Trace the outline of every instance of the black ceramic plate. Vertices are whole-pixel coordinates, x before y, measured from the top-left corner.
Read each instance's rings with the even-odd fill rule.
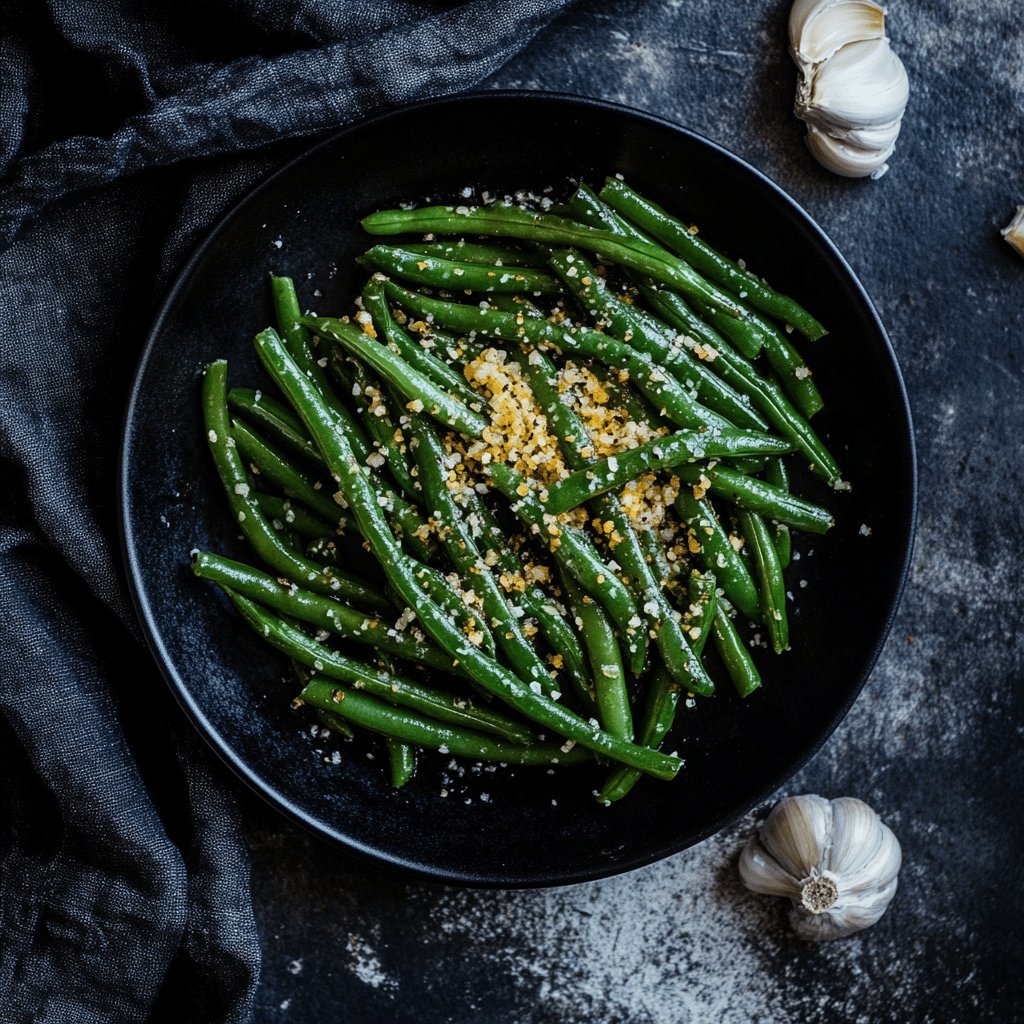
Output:
[[[716,832],[784,783],[823,744],[855,699],[884,641],[904,580],[914,524],[914,452],[906,397],[891,347],[871,303],[840,254],[803,211],[759,172],[710,142],[653,116],[600,102],[548,94],[487,94],[423,103],[345,130],[270,177],[227,215],[186,266],[159,316],[140,364],[127,415],[122,470],[124,544],[138,609],[156,659],[188,716],[238,775],[289,816],[358,854],[433,879],[465,884],[515,887],[563,884],[608,875],[662,858]],[[425,757],[415,781],[397,793],[387,787],[380,745],[368,738],[346,743],[311,735],[311,717],[288,708],[295,689],[282,684],[286,663],[255,640],[214,589],[191,577],[189,550],[206,547],[244,559],[204,443],[198,396],[201,367],[216,357],[228,357],[233,384],[265,383],[252,351],[251,336],[272,320],[266,277],[271,270],[295,276],[305,303],[323,312],[346,310],[361,283],[354,259],[367,244],[357,222],[367,212],[428,196],[455,197],[465,185],[501,194],[523,188],[565,195],[576,178],[598,183],[612,171],[680,215],[698,221],[705,237],[800,300],[832,329],[827,339],[804,346],[828,405],[815,422],[837,454],[854,489],[839,495],[810,480],[809,495],[833,506],[839,525],[825,537],[799,538],[788,584],[796,596],[791,651],[780,658],[758,651],[765,687],[743,703],[723,684],[720,695],[683,714],[669,744],[688,760],[680,778],[672,785],[644,780],[620,806],[598,807],[591,796],[601,770],[453,772],[442,755]]]

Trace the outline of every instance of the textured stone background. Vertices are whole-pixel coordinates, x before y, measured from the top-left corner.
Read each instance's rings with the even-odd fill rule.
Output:
[[[258,1021],[311,1021],[658,1024],[771,1021],[958,1022],[1024,1020],[1022,988],[1021,680],[1022,538],[1021,491],[1024,264],[996,234],[1024,194],[1024,12],[1018,0],[894,2],[889,32],[911,75],[912,97],[891,171],[880,182],[850,183],[819,170],[803,149],[801,127],[790,115],[795,73],[785,51],[786,3],[773,0],[634,2],[582,2],[491,81],[491,86],[578,92],[649,109],[702,132],[751,161],[789,191],[837,242],[877,304],[900,358],[914,410],[920,459],[921,510],[914,568],[892,636],[873,676],[845,723],[786,791],[861,796],[881,811],[903,843],[905,862],[897,899],[879,926],[844,942],[816,949],[791,938],[781,903],[747,894],[737,883],[734,858],[756,815],[668,861],[615,879],[553,891],[498,893],[444,889],[406,881],[348,862],[250,800],[247,806],[256,899],[265,952]]]

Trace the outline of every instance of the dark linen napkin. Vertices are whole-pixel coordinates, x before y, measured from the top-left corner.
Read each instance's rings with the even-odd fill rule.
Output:
[[[271,168],[303,148],[312,137],[406,100],[472,88],[517,51],[571,0],[473,0],[456,4],[407,0],[203,0],[161,5],[120,0],[12,0],[0,5],[0,984],[0,1022],[239,1021],[249,1019],[260,964],[248,886],[248,864],[231,783],[178,712],[141,642],[123,577],[117,536],[116,467],[123,408],[147,327],[178,266],[224,208]]]

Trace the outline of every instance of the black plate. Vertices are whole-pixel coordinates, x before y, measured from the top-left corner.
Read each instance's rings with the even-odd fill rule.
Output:
[[[872,305],[841,255],[804,212],[764,176],[720,147],[657,117],[601,102],[553,95],[488,93],[419,104],[343,131],[271,176],[230,212],[193,256],[170,293],[145,349],[127,411],[121,480],[125,553],[139,613],[156,659],[190,719],[237,774],[287,815],[356,853],[424,877],[462,884],[516,887],[564,884],[605,876],[657,860],[710,836],[782,785],[825,741],[851,705],[880,652],[902,588],[911,548],[915,509],[915,460],[908,404],[894,354]],[[357,222],[367,212],[425,196],[455,197],[464,185],[503,193],[525,188],[566,193],[572,178],[598,183],[612,171],[680,215],[699,221],[704,236],[788,291],[830,326],[828,338],[804,346],[828,405],[816,422],[842,463],[853,492],[835,494],[814,480],[807,495],[832,505],[839,524],[826,538],[800,538],[788,580],[797,599],[790,654],[758,653],[766,685],[745,703],[728,691],[684,714],[668,745],[686,756],[687,766],[674,785],[644,780],[621,806],[598,807],[590,797],[600,771],[501,770],[457,777],[440,754],[426,758],[416,779],[401,792],[388,790],[379,746],[369,738],[346,744],[310,736],[311,717],[290,711],[284,661],[258,643],[215,591],[190,576],[189,550],[208,547],[244,559],[204,443],[198,398],[200,368],[215,357],[228,357],[233,384],[264,382],[251,348],[252,335],[272,320],[266,274],[283,271],[296,277],[304,302],[324,312],[347,309],[360,284],[353,260],[367,244]]]

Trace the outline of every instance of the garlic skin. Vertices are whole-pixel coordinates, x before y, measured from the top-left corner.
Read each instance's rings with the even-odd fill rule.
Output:
[[[789,919],[798,936],[811,941],[826,941],[846,936],[877,923],[895,895],[902,854],[897,838],[868,805],[854,798],[825,799],[815,794],[786,798],[777,805],[739,856],[739,871],[744,884],[755,893],[789,897],[793,905]]]
[[[909,94],[907,73],[898,56],[890,49],[884,26],[885,9],[871,0],[795,0],[789,18],[790,52],[800,71],[794,113],[808,124],[807,144],[812,154],[825,167],[842,176],[879,178],[888,168],[886,161],[893,152]]]
[[[1016,207],[1015,213],[1009,224],[1001,230],[1001,234],[1008,244],[1012,246],[1020,255],[1024,257],[1024,204]]]

